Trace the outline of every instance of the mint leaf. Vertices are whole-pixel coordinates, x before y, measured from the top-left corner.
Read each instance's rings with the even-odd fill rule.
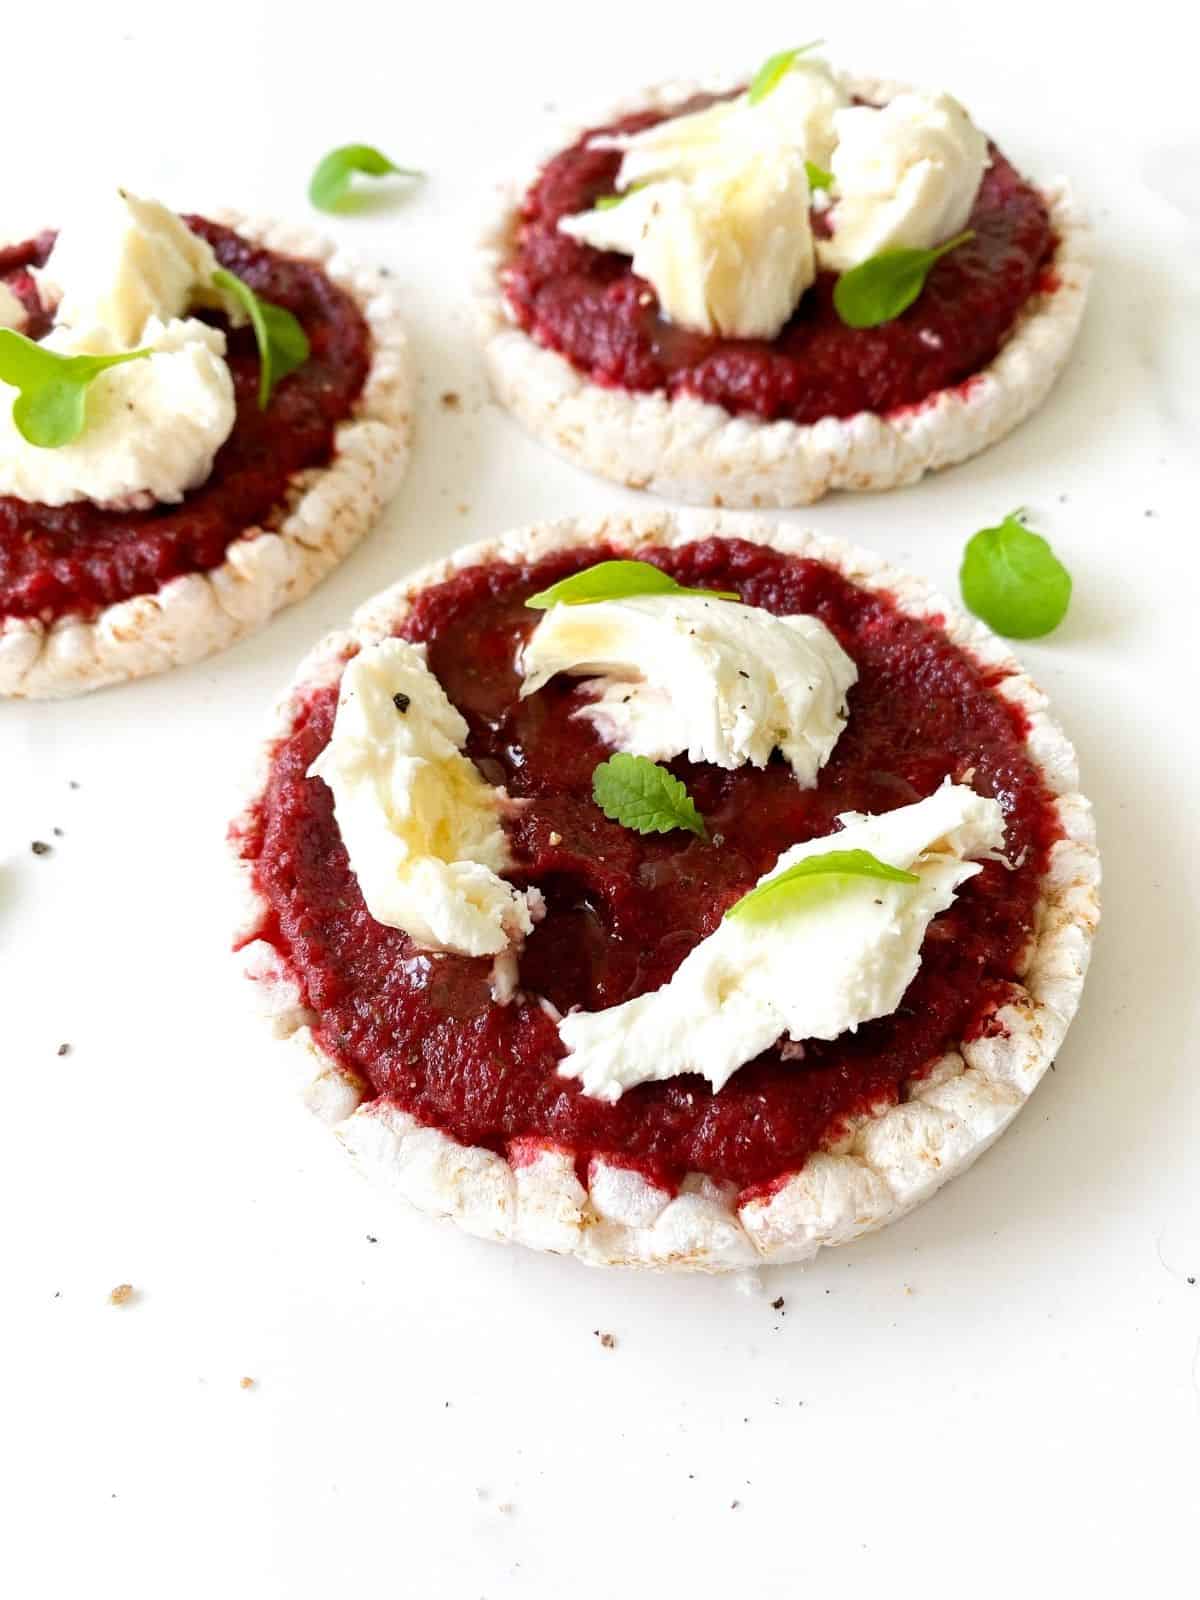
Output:
[[[871,878],[908,884],[919,883],[919,877],[882,861],[865,849],[835,850],[802,859],[777,876],[755,887],[726,911],[725,917],[759,922],[787,913],[805,898],[825,877]]]
[[[365,144],[351,144],[331,150],[318,164],[311,177],[308,192],[310,201],[316,208],[328,212],[338,211],[349,191],[353,175],[358,172],[371,177],[396,175],[416,179],[424,178],[423,172],[398,166],[376,148]]]
[[[960,572],[961,593],[968,608],[1002,636],[1021,639],[1043,637],[1059,625],[1068,610],[1072,589],[1072,578],[1044,538],[1026,527],[1013,512],[997,526],[978,531],[967,543]]]
[[[757,105],[776,88],[802,55],[823,44],[824,40],[816,39],[803,46],[776,53],[767,59],[751,81],[747,94],[748,104],[752,106]]]
[[[834,291],[834,305],[843,323],[854,328],[870,328],[894,320],[921,295],[929,271],[937,260],[974,238],[974,230],[968,229],[933,250],[905,249],[885,250],[839,276]]]
[[[806,159],[805,164],[807,177],[810,190],[828,190],[832,188],[834,177],[832,173],[822,168],[815,163]]]
[[[528,598],[525,603],[528,608],[543,610],[557,604],[579,605],[651,594],[689,595],[738,602],[741,598],[734,592],[683,587],[667,574],[649,563],[637,560],[612,560],[599,563],[567,578]]]
[[[593,774],[593,798],[606,817],[642,834],[687,829],[703,839],[707,838],[705,824],[683,783],[663,767],[643,756],[618,753],[596,767]]]
[[[74,441],[82,433],[85,423],[87,386],[101,373],[123,363],[148,357],[151,352],[145,349],[106,355],[66,355],[55,352],[11,329],[0,329],[0,381],[19,389],[11,411],[15,425],[27,442],[39,448],[59,448]]]
[[[225,269],[217,269],[212,280],[214,287],[231,296],[241,304],[251,322],[258,347],[260,363],[259,410],[265,410],[275,386],[310,357],[310,343],[296,316],[284,308],[260,299],[243,280]]]

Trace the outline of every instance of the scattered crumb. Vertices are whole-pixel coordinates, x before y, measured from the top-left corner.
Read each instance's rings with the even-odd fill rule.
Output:
[[[75,780],[68,780],[68,787],[73,790],[78,790],[80,787],[80,783]]]
[[[1197,1281],[1196,1277],[1193,1275],[1189,1275],[1186,1280],[1189,1285],[1194,1286]]]
[[[256,1386],[256,1381],[253,1377],[247,1376],[242,1376],[239,1381],[239,1387],[244,1390],[248,1390]]]
[[[470,513],[471,509],[470,505],[467,503],[459,503],[456,507],[456,511],[461,515],[466,515]]]
[[[64,1042],[59,1045],[56,1053],[58,1057],[64,1057],[71,1052],[71,1044]]]
[[[31,842],[31,850],[34,855],[39,856],[45,856],[52,852],[52,846],[47,842],[40,840],[35,840]]]
[[[116,1286],[110,1291],[109,1300],[112,1305],[123,1305],[131,1301],[135,1294],[134,1287],[127,1282]]]
[[[64,837],[64,831],[61,827],[55,826],[52,829],[52,833],[55,837],[60,838]]]
[[[548,841],[551,846],[559,846],[562,842],[562,835],[556,831],[551,831],[548,837]]]
[[[440,401],[443,408],[449,411],[457,411],[461,409],[461,397],[457,392],[448,390],[441,394]]]
[[[771,1302],[772,1309],[778,1312],[783,1312],[785,1305],[785,1298],[781,1295]]]
[[[741,1501],[736,1499],[731,1502],[730,1509],[735,1511],[741,1508]]]
[[[904,1296],[913,1296],[914,1291],[911,1285],[905,1284],[903,1287]]]
[[[378,1244],[378,1237],[371,1234],[366,1234],[365,1237],[367,1242],[374,1244]]]
[[[617,1344],[616,1336],[610,1332],[595,1329],[593,1331],[599,1342],[602,1348],[609,1349],[615,1348]]]
[[[508,1515],[512,1513],[514,1509],[512,1502],[502,1502],[497,1504],[496,1510],[502,1514]]]

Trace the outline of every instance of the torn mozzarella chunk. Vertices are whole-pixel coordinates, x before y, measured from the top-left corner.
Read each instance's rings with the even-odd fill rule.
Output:
[[[62,228],[44,268],[34,270],[44,304],[54,309],[57,324],[81,330],[104,328],[118,350],[137,347],[151,318],[163,323],[182,316],[194,306],[211,306],[225,310],[236,323],[245,320],[240,306],[229,302],[211,285],[218,263],[211,247],[165,206],[116,189]]]
[[[141,345],[152,352],[149,357],[115,366],[97,376],[86,391],[86,425],[76,440],[55,449],[32,446],[17,429],[11,410],[16,391],[0,383],[0,493],[33,502],[57,506],[85,499],[116,510],[143,507],[158,502],[177,502],[208,477],[216,452],[232,430],[236,415],[233,383],[225,358],[225,334],[194,319],[162,322],[152,317],[141,331]],[[53,328],[42,342],[45,348],[67,355],[116,353],[122,346],[104,329]]]
[[[479,956],[499,954],[531,932],[538,892],[518,890],[500,875],[511,865],[508,844],[498,818],[507,796],[489,784],[463,752],[468,726],[427,666],[424,647],[392,638],[363,649],[344,669],[332,737],[309,771],[332,788],[337,825],[369,912],[379,922],[402,930],[421,948]]]
[[[523,698],[535,692],[559,672],[588,677],[593,701],[577,714],[593,723],[601,737],[622,751],[664,761],[681,754],[728,769],[749,763],[762,768],[778,747],[803,786],[814,785],[846,722],[848,690],[857,679],[857,668],[822,621],[808,615],[778,616],[759,608],[693,595],[644,595],[578,606],[554,605],[545,614],[522,652]]]
[[[816,243],[821,267],[842,273],[886,250],[901,248],[931,249],[964,230],[988,162],[987,141],[960,104],[947,94],[908,93],[899,95],[882,108],[863,106],[839,110],[833,118],[837,140],[830,159],[834,183],[831,236]]]
[[[842,815],[842,831],[788,849],[760,882],[766,882],[799,861],[832,850],[866,849],[884,862],[918,875],[918,884],[849,877],[829,881],[834,886],[796,897],[767,919],[729,918],[692,950],[662,988],[601,1012],[571,1012],[557,1027],[567,1054],[558,1067],[561,1076],[579,1080],[586,1094],[612,1102],[633,1085],[696,1072],[718,1091],[740,1067],[785,1036],[793,1041],[832,1040],[870,1020],[894,1012],[920,967],[922,943],[931,919],[950,906],[959,887],[982,869],[967,858],[1000,849],[1005,835],[999,803],[948,781],[929,798],[880,816]]]

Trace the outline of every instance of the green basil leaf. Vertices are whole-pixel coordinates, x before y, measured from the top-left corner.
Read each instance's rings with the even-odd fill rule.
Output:
[[[940,258],[974,238],[974,230],[968,229],[932,250],[898,249],[882,252],[844,273],[838,278],[834,291],[834,305],[843,323],[854,328],[871,328],[895,319],[920,296],[930,269]]]
[[[1067,614],[1072,590],[1072,578],[1044,538],[1026,527],[1013,512],[997,526],[980,530],[967,543],[960,572],[962,596],[969,609],[997,632],[1009,638],[1038,638],[1054,630]]]
[[[682,587],[667,574],[649,563],[637,560],[612,560],[599,563],[567,578],[528,598],[525,603],[528,608],[544,610],[556,604],[579,605],[651,594],[688,595],[737,602],[741,599],[735,592]]]
[[[610,210],[619,205],[631,195],[646,187],[649,180],[642,180],[632,184],[623,191],[601,196],[595,201],[593,209],[600,211]]]
[[[817,39],[802,46],[776,53],[767,59],[752,79],[747,92],[748,104],[753,106],[759,103],[775,89],[801,56],[823,44],[825,40]]]
[[[276,384],[304,363],[310,356],[310,343],[300,323],[290,311],[259,298],[245,282],[229,271],[219,268],[213,275],[213,286],[235,299],[246,312],[255,334],[260,360],[259,409],[265,411]]]
[[[683,828],[707,839],[705,824],[683,783],[663,767],[643,756],[621,753],[596,766],[593,775],[593,798],[606,817],[640,833],[663,833]]]
[[[11,329],[0,329],[0,381],[19,389],[11,411],[15,425],[28,443],[41,448],[57,448],[73,442],[83,431],[86,414],[86,390],[100,373],[126,362],[145,358],[152,353],[146,349],[103,355],[66,355],[55,352]]]
[[[894,867],[862,849],[834,850],[802,859],[779,875],[755,887],[726,911],[725,917],[760,922],[788,912],[826,877],[869,878],[912,885],[921,881],[917,875]]]
[[[805,166],[810,190],[828,190],[832,188],[834,177],[832,173],[822,168],[815,163],[806,159]]]
[[[416,179],[424,177],[422,172],[396,165],[377,148],[363,144],[352,144],[334,149],[319,162],[311,178],[308,191],[310,202],[318,209],[329,212],[339,210],[350,188],[353,175],[359,173],[372,177],[396,175]]]

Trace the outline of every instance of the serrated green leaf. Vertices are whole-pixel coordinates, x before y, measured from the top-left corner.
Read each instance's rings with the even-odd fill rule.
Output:
[[[885,863],[865,849],[834,850],[802,859],[779,875],[756,886],[726,911],[725,918],[742,918],[749,921],[761,921],[785,914],[799,904],[823,880],[831,877],[852,878],[871,878],[912,885],[920,881],[918,876]]]
[[[997,632],[1009,638],[1034,638],[1046,635],[1059,625],[1068,611],[1072,589],[1072,578],[1044,538],[1026,527],[1013,512],[997,526],[980,530],[967,543],[960,572],[961,591],[967,607]]]
[[[643,834],[684,829],[707,839],[706,826],[684,784],[666,769],[645,757],[621,753],[595,767],[593,775],[593,799],[608,818]]]
[[[834,175],[810,160],[805,159],[805,164],[807,177],[810,190],[831,190],[834,180]]]
[[[93,380],[107,369],[151,355],[148,348],[109,355],[68,355],[57,353],[11,329],[0,329],[0,381],[19,389],[11,411],[16,428],[28,442],[39,448],[59,448],[74,441],[82,433],[86,418],[86,391]]]
[[[974,230],[969,229],[931,250],[898,249],[881,252],[840,275],[834,289],[834,306],[843,323],[854,328],[871,328],[895,319],[921,295],[930,269],[939,259],[974,238]]]
[[[222,267],[213,274],[212,284],[223,293],[233,297],[244,309],[254,331],[260,358],[259,409],[265,411],[275,386],[310,358],[310,343],[300,323],[289,310],[259,298],[244,281]]]
[[[638,595],[688,595],[739,603],[740,597],[732,591],[687,588],[650,563],[637,560],[612,560],[598,563],[557,583],[527,599],[525,603],[528,608],[543,610],[557,604],[579,605],[626,598]]]
[[[759,69],[750,83],[747,94],[748,103],[752,106],[757,105],[773,91],[792,68],[800,57],[824,43],[820,38],[802,46],[776,53],[767,59]]]
[[[316,208],[328,212],[337,212],[348,194],[353,176],[357,172],[372,178],[394,175],[415,179],[423,178],[425,174],[417,170],[398,166],[376,148],[365,144],[351,144],[331,150],[318,164],[311,177],[308,191],[310,201]]]

